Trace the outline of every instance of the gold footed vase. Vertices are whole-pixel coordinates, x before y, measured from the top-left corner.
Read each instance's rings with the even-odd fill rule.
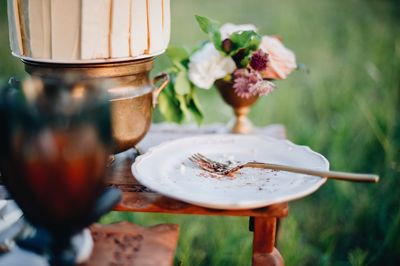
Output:
[[[157,103],[157,99],[159,95],[169,82],[169,77],[165,74],[157,75],[152,81],[148,76],[153,67],[153,58],[147,59],[110,63],[84,64],[57,64],[41,63],[29,61],[24,61],[26,72],[31,75],[46,78],[56,79],[70,77],[78,77],[88,83],[99,81],[105,83],[106,88],[110,96],[112,121],[113,149],[114,154],[122,152],[134,147],[146,134],[150,127],[152,119],[153,108]]]
[[[252,96],[249,98],[244,98],[237,95],[234,90],[233,86],[233,82],[229,81],[221,80],[216,80],[215,84],[220,94],[225,102],[232,107],[234,112],[235,118],[230,124],[230,132],[237,134],[250,134],[253,130],[253,126],[250,120],[247,115],[250,111],[252,105],[258,100],[259,96]]]

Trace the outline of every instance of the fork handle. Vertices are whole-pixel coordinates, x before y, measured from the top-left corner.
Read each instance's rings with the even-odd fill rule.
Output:
[[[289,172],[305,174],[333,179],[348,181],[359,182],[366,182],[375,183],[379,181],[379,176],[371,174],[358,174],[345,172],[331,171],[323,171],[297,167],[282,165],[273,164],[267,163],[251,162],[244,165],[244,167],[258,168],[285,171]]]

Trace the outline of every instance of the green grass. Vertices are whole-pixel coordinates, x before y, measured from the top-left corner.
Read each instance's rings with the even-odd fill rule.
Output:
[[[252,111],[251,118],[257,126],[264,126],[274,122],[286,124],[289,138],[297,143],[307,145],[325,155],[330,160],[332,169],[379,173],[382,178],[380,184],[372,185],[330,181],[310,197],[290,203],[290,215],[283,222],[278,246],[288,265],[400,265],[400,159],[400,51],[399,6],[395,1],[329,0],[253,0],[217,1],[172,0],[172,44],[192,46],[205,37],[196,26],[194,14],[205,15],[219,20],[240,23],[253,23],[259,26],[261,32],[283,36],[286,45],[295,51],[299,61],[309,66],[310,73],[297,72],[288,79],[278,83],[279,90],[258,102]],[[145,226],[168,222],[180,224],[181,232],[175,261],[177,265],[250,265],[251,235],[247,230],[248,222],[246,218],[232,218],[146,214],[111,213],[103,218],[103,223],[126,219]],[[5,21],[4,6],[2,2],[0,12],[0,80],[5,80],[11,75],[22,76],[22,65],[9,55],[8,40]],[[215,91],[200,91],[207,123],[228,121],[231,117],[231,112]],[[166,58],[160,58],[156,69],[162,69]]]

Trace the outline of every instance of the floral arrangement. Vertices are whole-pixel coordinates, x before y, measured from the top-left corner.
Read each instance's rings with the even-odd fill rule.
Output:
[[[211,89],[217,80],[223,80],[227,82],[232,82],[234,91],[237,96],[244,98],[267,95],[273,91],[276,87],[272,80],[286,79],[291,72],[298,68],[294,53],[283,45],[279,37],[274,36],[260,35],[254,25],[250,24],[237,25],[229,23],[222,25],[217,21],[201,16],[195,16],[202,31],[208,35],[209,39],[200,46],[190,53],[185,48],[171,47],[166,51],[172,65],[167,71],[172,81],[160,98],[160,111],[168,121],[182,122],[189,117],[194,117],[198,123],[202,122],[203,116],[198,98],[196,94],[196,89]]]

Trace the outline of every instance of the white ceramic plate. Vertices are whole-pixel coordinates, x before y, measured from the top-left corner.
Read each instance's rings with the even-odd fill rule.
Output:
[[[6,206],[7,204],[7,200],[3,199],[0,199],[0,215],[2,211]]]
[[[267,162],[302,167],[319,170],[329,170],[329,163],[326,158],[305,146],[298,146],[286,140],[279,140],[267,137],[235,135],[201,135],[203,136],[190,137],[164,143],[151,149],[145,154],[138,157],[132,167],[133,174],[139,182],[153,190],[170,197],[204,207],[236,210],[262,207],[277,203],[284,202],[300,198],[310,194],[319,188],[327,180],[324,178],[286,172],[244,168],[233,178],[226,177],[216,178],[200,169],[187,159],[192,154],[201,153],[215,160],[226,161],[230,160],[243,162],[252,161]]]
[[[22,211],[19,208],[14,201],[10,200],[0,200],[0,204],[2,207],[0,215],[0,233],[2,233],[8,229],[19,220],[23,215]]]

